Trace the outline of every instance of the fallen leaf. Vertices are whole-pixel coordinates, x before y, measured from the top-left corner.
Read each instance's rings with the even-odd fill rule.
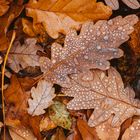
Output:
[[[122,137],[122,140],[139,140],[140,138],[140,119],[137,120],[136,119],[128,129],[127,128]]]
[[[15,42],[13,45],[8,57],[8,61],[10,68],[14,70],[16,72],[17,72],[22,69],[26,68],[28,66],[39,66],[39,56],[36,54],[39,49],[41,52],[42,48],[40,46],[36,45],[36,39],[32,38],[30,39],[26,39],[25,43],[22,46],[19,41]]]
[[[56,89],[52,88],[53,85],[44,80],[40,81],[39,80],[37,87],[35,88],[34,86],[31,90],[31,93],[32,99],[29,99],[28,102],[29,106],[28,111],[29,114],[33,116],[38,115],[44,114],[45,112],[44,108],[45,109],[49,107],[49,106],[53,104],[52,98],[53,99],[56,95],[54,94],[55,90]]]
[[[56,132],[51,138],[51,140],[66,140],[66,137],[65,136],[62,128],[58,128],[56,131]]]
[[[56,123],[55,125],[54,122],[49,118],[48,113],[40,122],[40,131],[47,131],[51,129],[53,129],[57,127]]]
[[[5,91],[4,93],[5,99],[7,106],[11,107],[9,108],[12,109],[13,113],[14,116],[18,118],[19,117],[20,119],[22,119],[18,116],[27,112],[27,99],[29,98],[29,94],[26,93],[24,89],[21,85],[21,83],[20,83],[18,78],[14,75],[12,75],[11,79],[11,83]],[[26,82],[28,82],[27,80]]]
[[[140,19],[139,21],[134,27],[134,32],[130,35],[131,39],[129,42],[129,44],[132,49],[137,57],[140,57]]]
[[[24,33],[25,33],[32,37],[36,37],[38,42],[44,43],[48,39],[48,35],[44,28],[42,24],[38,23],[39,24],[31,24],[33,23],[28,20],[24,18],[22,18],[22,22],[23,28]]]
[[[10,40],[11,39],[7,37],[8,28],[14,19],[20,15],[24,8],[24,6],[22,5],[18,5],[14,2],[12,2],[9,9],[7,13],[1,17],[0,18],[0,51],[6,50],[8,48]]]
[[[37,139],[33,134],[30,129],[23,127],[13,128],[15,127],[9,127],[9,131],[11,136],[13,140],[37,140]]]
[[[77,124],[79,130],[83,140],[100,140],[98,136],[97,137],[96,129],[94,128],[89,127],[86,121],[82,120],[83,119],[78,119]]]
[[[58,84],[62,86],[69,86],[69,81],[68,74],[77,73],[80,71],[86,71],[89,69],[98,69],[105,70],[109,68],[110,64],[108,60],[121,57],[123,54],[122,50],[118,49],[119,46],[123,43],[129,39],[129,34],[133,32],[133,26],[136,22],[137,24],[138,18],[134,15],[130,15],[123,18],[119,16],[108,21],[102,20],[99,21],[93,25],[93,23],[91,22],[86,22],[82,27],[80,34],[78,36],[75,30],[73,30],[66,35],[66,38],[64,42],[64,46],[63,48],[60,44],[54,43],[51,48],[51,59],[50,59],[46,57],[41,57],[40,60],[40,65],[41,69],[44,74],[45,79],[54,83]]]
[[[120,133],[120,127],[113,127],[110,125],[112,120],[112,116],[110,119],[106,121],[95,127],[96,129],[97,134],[101,140],[118,140]]]
[[[94,109],[94,110],[88,121],[89,126],[94,127],[98,125],[107,120],[114,114],[111,124],[112,127],[117,127],[121,125],[125,120],[133,116],[134,115],[140,115],[140,102],[138,99],[134,99],[135,95],[135,94],[132,88],[128,87],[124,88],[124,85],[120,75],[114,68],[110,68],[107,72],[107,76],[105,71],[95,70],[84,73],[71,75],[71,83],[69,87],[62,90],[65,95],[72,97],[74,97],[74,99],[68,103],[67,108],[72,110],[89,109]]]
[[[7,11],[8,11],[10,2],[6,0],[0,0],[0,16],[4,15]]]
[[[63,103],[56,101],[55,100],[54,105],[52,105],[49,109],[49,116],[52,121],[58,126],[60,126],[66,129],[70,129],[72,124],[70,115],[65,106]]]
[[[73,28],[77,30],[80,28],[81,22],[92,20],[96,21],[100,19],[108,19],[112,13],[111,8],[110,8],[106,6],[102,3],[100,2],[96,3],[96,0],[71,0],[62,1],[64,0],[52,0],[46,1],[40,0],[38,1],[30,0],[26,7],[27,15],[28,16],[32,17],[34,21],[34,24],[38,23],[42,23],[45,29],[52,38],[58,38],[59,34],[60,33],[67,34],[70,28]]]
[[[139,9],[140,7],[140,5],[138,1],[136,0],[122,0],[127,6],[133,9]],[[118,10],[119,8],[119,1],[117,0],[105,0],[106,4],[109,6],[114,10]]]

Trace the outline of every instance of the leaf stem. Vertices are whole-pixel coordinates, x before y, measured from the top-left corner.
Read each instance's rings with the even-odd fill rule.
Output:
[[[2,70],[2,83],[1,87],[2,93],[2,106],[3,118],[3,122],[4,126],[3,124],[4,130],[3,136],[4,140],[7,140],[5,139],[6,133],[6,129],[5,125],[6,127],[5,120],[5,106],[4,91],[4,77],[6,64],[10,50],[15,39],[16,35],[16,33],[14,29],[10,43],[5,56]]]

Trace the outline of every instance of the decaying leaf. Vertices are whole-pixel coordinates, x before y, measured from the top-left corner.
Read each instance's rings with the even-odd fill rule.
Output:
[[[72,124],[70,115],[65,106],[63,103],[56,101],[55,101],[54,105],[52,105],[49,109],[49,116],[52,121],[57,125],[62,127],[66,129],[70,129]]]
[[[140,8],[140,4],[139,4],[138,0],[122,0],[127,6],[133,9],[137,9]],[[106,4],[111,7],[112,7],[113,10],[118,10],[119,8],[119,1],[117,0],[105,0]]]
[[[47,38],[48,40],[48,35],[44,28],[42,24],[32,24],[32,22],[27,19],[23,18],[22,19],[23,31],[27,34],[32,37],[36,37],[38,42],[42,42],[40,43],[46,42]]]
[[[140,119],[136,120],[132,123],[132,124],[125,132],[122,137],[122,140],[139,140],[140,138]]]
[[[25,92],[25,90],[20,81],[15,75],[12,75],[11,79],[11,83],[5,91],[4,93],[6,104],[8,108],[7,107],[8,112],[6,113],[11,115],[6,116],[6,119],[10,119],[8,117],[20,118],[21,119],[20,117],[23,115],[24,117],[24,115],[27,111],[26,112],[27,108],[27,101],[29,97],[29,94]],[[28,83],[28,80],[30,79],[23,79],[25,80],[23,81]],[[12,115],[10,114],[11,112],[12,114]],[[31,82],[31,79],[30,80]]]
[[[82,120],[83,119],[78,119],[77,123],[78,129],[79,130],[82,137],[82,140],[99,140],[99,138],[96,132],[96,129],[94,128],[89,127],[86,121]]]
[[[101,140],[118,140],[120,133],[120,127],[113,127],[109,124],[112,124],[110,123],[112,119],[112,116],[110,119],[104,122],[97,126],[96,125],[96,130],[97,134]]]
[[[4,15],[7,11],[8,11],[10,2],[6,0],[0,0],[0,16]]]
[[[132,49],[137,56],[140,57],[140,19],[139,21],[134,27],[135,30],[134,31],[131,35],[130,38],[131,36],[131,41],[130,39],[129,44]]]
[[[55,92],[53,87],[52,89],[52,87],[53,85],[44,80],[43,80],[39,81],[39,82],[36,88],[34,86],[31,90],[31,95],[33,99],[29,99],[28,102],[29,106],[28,111],[28,113],[32,115],[32,116],[44,114],[45,112],[44,108],[45,109],[49,107],[49,106],[53,104],[52,98],[53,99],[56,95],[53,93]]]
[[[8,48],[11,37],[9,39],[7,35],[8,31],[8,28],[14,19],[19,16],[24,8],[24,6],[22,5],[15,4],[14,2],[12,3],[10,8],[6,14],[0,17],[0,51],[6,50]],[[8,0],[3,0],[6,1]]]
[[[51,140],[66,140],[66,138],[62,128],[58,128],[56,131],[56,132],[51,138]]]
[[[44,27],[48,33],[51,37],[56,38],[59,36],[59,33],[63,33],[64,34],[68,33],[69,29],[72,28],[77,30],[80,28],[81,22],[86,21],[92,20],[96,21],[100,19],[108,19],[112,13],[111,8],[110,8],[106,6],[102,3],[100,2],[96,3],[96,0],[65,0],[67,1],[61,0],[52,0],[46,1],[40,0],[38,1],[34,0],[30,0],[28,4],[26,9],[27,11],[27,15],[33,18],[34,22],[34,24],[38,23],[42,23]]]
[[[40,131],[47,131],[51,129],[53,129],[57,127],[56,123],[55,125],[54,122],[48,117],[50,116],[46,115],[45,118],[43,118],[40,122]]]
[[[27,39],[23,45],[21,45],[19,41],[15,42],[12,48],[8,57],[8,62],[10,67],[16,72],[17,72],[22,69],[27,67],[28,66],[39,66],[39,56],[35,53],[37,53],[37,50],[42,50],[41,47],[36,45],[36,39],[32,38],[31,39]]]
[[[15,127],[9,127],[9,131],[11,136],[13,140],[37,140],[37,139],[33,134],[30,129],[23,127],[13,128]]]
[[[68,103],[67,108],[70,109],[76,110],[83,109],[90,109],[94,108],[93,114],[90,117],[88,122],[89,126],[94,127],[107,120],[111,117],[112,113],[114,116],[111,122],[111,126],[114,127],[120,126],[125,120],[133,116],[134,115],[140,115],[140,102],[138,99],[134,99],[135,95],[134,91],[129,87],[124,88],[124,86],[120,75],[114,68],[110,68],[108,71],[107,76],[105,72],[98,70],[91,71],[84,73],[79,74],[75,74],[71,76],[71,84],[69,88],[63,88],[63,92],[68,96],[74,97],[74,99]]]
[[[56,43],[53,44],[51,50],[52,54],[51,55],[51,61],[49,58],[45,57],[41,57],[40,60],[40,65],[43,72],[45,72],[44,76],[45,76],[46,80],[53,82],[51,83],[56,83],[62,86],[68,86],[69,80],[67,76],[69,74],[73,73],[77,73],[80,71],[86,71],[89,69],[97,68],[103,70],[105,70],[109,68],[110,64],[108,60],[121,57],[123,54],[122,50],[118,49],[118,48],[121,44],[129,39],[129,35],[134,29],[133,30],[133,26],[138,20],[138,19],[135,15],[131,15],[124,18],[120,16],[117,17],[108,21],[101,20],[94,24],[94,26],[92,22],[86,22],[82,27],[81,31],[79,35],[77,35],[76,31],[73,30],[68,34],[67,35],[64,43],[64,47]]]

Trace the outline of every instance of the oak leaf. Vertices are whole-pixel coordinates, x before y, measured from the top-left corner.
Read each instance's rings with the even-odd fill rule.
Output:
[[[120,126],[125,120],[133,116],[134,115],[140,115],[140,102],[138,99],[134,99],[135,95],[134,91],[129,87],[124,88],[123,82],[120,75],[114,68],[110,68],[107,72],[107,76],[105,71],[95,70],[84,73],[71,75],[71,84],[69,88],[63,88],[63,92],[68,96],[74,97],[74,99],[68,103],[67,108],[72,110],[89,109],[94,109],[93,113],[90,117],[88,121],[89,126],[94,127],[107,120],[114,114],[113,118],[111,122],[111,126],[114,127]]]
[[[103,70],[107,70],[110,66],[110,64],[108,60],[121,57],[123,54],[122,50],[118,49],[118,48],[121,44],[129,39],[128,35],[132,32],[134,31],[133,26],[138,20],[138,18],[134,15],[130,15],[124,18],[120,16],[119,16],[108,21],[102,20],[99,21],[93,25],[93,23],[91,22],[86,22],[82,27],[80,34],[78,36],[75,30],[73,30],[66,35],[66,38],[64,42],[64,47],[63,47],[59,44],[55,43],[52,45],[51,52],[51,59],[50,59],[46,57],[41,57],[40,60],[40,65],[41,69],[44,74],[45,79],[54,83],[58,84],[62,86],[68,86],[69,80],[67,76],[69,74],[76,73],[90,69],[97,68]]]
[[[120,126],[118,127],[112,127],[110,124],[110,123],[112,119],[112,118],[113,117],[109,118],[110,119],[106,121],[95,127],[96,129],[97,134],[101,140],[118,140],[120,133]]]
[[[78,30],[80,28],[81,22],[92,20],[96,21],[100,19],[108,19],[112,13],[111,8],[110,8],[106,6],[102,3],[100,2],[96,3],[96,0],[65,0],[67,1],[61,0],[52,0],[46,1],[40,0],[38,1],[30,0],[26,7],[27,15],[28,16],[32,17],[34,21],[34,24],[38,23],[42,23],[44,26],[44,27],[50,36],[54,38],[57,38],[60,32],[61,33],[66,34],[69,30],[71,28],[77,29]]]
[[[137,9],[140,8],[140,4],[139,4],[138,0],[122,0],[127,6],[133,9]],[[117,0],[105,0],[106,4],[111,7],[112,7],[113,10],[118,10],[119,8],[119,1]]]
[[[53,104],[52,98],[53,99],[56,95],[54,94],[55,90],[56,89],[52,88],[53,85],[44,80],[43,80],[39,81],[39,82],[36,88],[34,86],[31,90],[31,93],[32,99],[29,99],[28,102],[29,106],[28,111],[28,113],[32,115],[32,116],[44,114],[45,112],[44,108],[45,109],[49,107],[49,106]]]
[[[36,45],[36,39],[32,38],[30,39],[26,39],[25,43],[22,46],[19,41],[15,42],[13,45],[8,57],[8,61],[9,65],[11,68],[12,69],[16,72],[17,72],[22,69],[26,68],[28,66],[39,66],[39,56],[36,54],[38,50],[42,51],[41,47]]]
[[[138,120],[135,120],[129,128],[127,128],[122,137],[122,140],[134,140],[132,139],[137,140],[139,140],[140,138],[140,119],[136,119]]]

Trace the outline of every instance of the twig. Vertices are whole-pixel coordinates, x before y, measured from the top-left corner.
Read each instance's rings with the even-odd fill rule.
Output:
[[[3,124],[4,129],[4,133],[3,136],[4,140],[7,140],[5,139],[6,133],[6,129],[5,125],[6,127],[5,120],[5,106],[4,93],[4,78],[5,68],[9,53],[11,48],[16,36],[16,32],[14,30],[12,36],[12,37],[7,51],[4,59],[4,62],[2,70],[2,83],[1,87],[2,93],[2,104],[3,118],[3,122],[4,126]]]

